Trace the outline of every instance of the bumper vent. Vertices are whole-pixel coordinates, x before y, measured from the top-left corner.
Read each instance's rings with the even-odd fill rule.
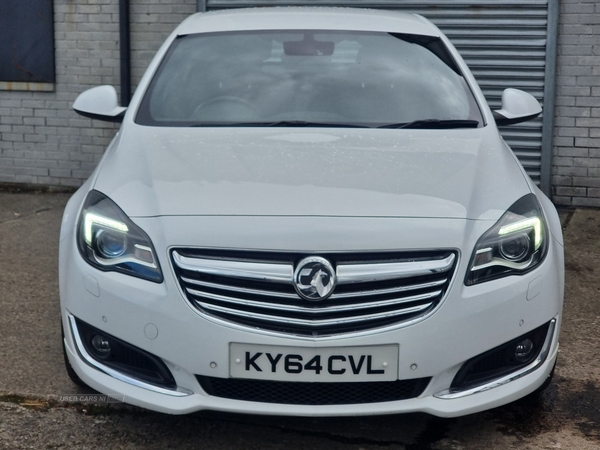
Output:
[[[375,403],[404,400],[418,397],[426,388],[431,378],[425,378],[384,382],[311,383],[303,382],[289,382],[254,380],[238,379],[227,379],[197,376],[198,381],[206,393],[212,396],[231,399],[267,403],[306,405],[334,405]]]
[[[468,360],[461,368],[455,377],[451,386],[451,390],[457,391],[479,386],[515,372],[524,368],[533,362],[540,354],[543,348],[544,344],[548,339],[548,332],[551,321],[532,331],[504,344]],[[518,344],[528,338],[533,344],[533,349],[530,355],[525,359],[517,360],[515,356],[515,350]]]
[[[293,281],[294,271],[297,265],[304,257],[313,255],[287,253],[215,251],[208,250],[176,249],[172,252],[172,260],[177,277],[189,302],[203,313],[253,328],[307,336],[321,336],[361,331],[419,319],[434,309],[440,302],[448,288],[458,258],[454,252],[371,253],[367,254],[318,254],[330,262],[336,272],[337,284],[331,296],[319,302],[302,299],[296,292]]]

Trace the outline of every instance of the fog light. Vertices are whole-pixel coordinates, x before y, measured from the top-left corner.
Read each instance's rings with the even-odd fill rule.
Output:
[[[515,359],[520,362],[524,362],[524,361],[528,360],[532,353],[534,348],[533,342],[529,339],[525,339],[517,343],[515,347]]]
[[[78,319],[75,319],[76,325],[74,329],[80,336],[84,349],[87,353],[86,360],[94,360],[90,364],[102,371],[104,366],[129,377],[170,389],[176,388],[176,383],[170,371],[161,359],[145,351],[106,333]],[[94,361],[101,363],[96,365]]]
[[[102,359],[107,358],[110,354],[111,350],[110,343],[104,336],[96,334],[92,337],[91,342],[92,347],[96,354],[96,356]]]

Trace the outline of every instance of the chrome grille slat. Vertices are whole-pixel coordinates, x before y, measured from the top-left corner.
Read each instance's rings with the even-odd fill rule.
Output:
[[[372,309],[412,302],[427,300],[438,296],[443,291],[436,291],[424,294],[397,299],[392,299],[383,301],[353,304],[341,306],[328,306],[316,309],[293,305],[271,303],[248,300],[242,300],[222,295],[209,293],[186,288],[186,291],[197,297],[201,297],[238,305],[282,311],[292,311],[315,315],[336,312],[346,312],[358,309],[365,309],[370,308]]]
[[[399,311],[395,311],[357,316],[353,316],[348,318],[328,319],[298,319],[281,316],[277,316],[254,313],[243,311],[239,311],[202,302],[196,301],[202,308],[209,310],[217,311],[246,318],[252,318],[264,321],[306,326],[311,328],[315,327],[354,323],[381,319],[395,317],[425,310],[431,306],[431,303],[417,306]]]
[[[425,289],[440,286],[447,282],[446,278],[432,282],[391,288],[386,289],[364,290],[357,291],[348,293],[332,294],[330,298],[333,299],[344,299],[360,297],[365,297],[378,295],[393,294],[415,290]]]
[[[259,262],[231,261],[214,259],[192,258],[186,257],[179,254],[176,251],[172,253],[176,263],[182,269],[209,274],[214,274],[246,279],[255,279],[281,283],[291,284],[293,275],[293,266],[288,264],[265,263]]]
[[[361,253],[329,253],[317,255],[331,263],[337,277],[337,285],[330,297],[322,300],[305,300],[297,293],[293,282],[296,265],[308,258],[306,254],[223,250],[177,249],[172,251],[172,261],[175,272],[187,299],[200,313],[251,328],[298,335],[323,336],[348,333],[422,320],[435,310],[448,290],[458,259],[457,253],[450,251],[428,251]]]
[[[190,279],[191,278],[181,277],[180,279],[186,283],[221,290],[231,291],[233,292],[272,297],[300,300],[300,297],[296,294],[274,292],[272,291],[233,286],[222,284]]]
[[[452,254],[445,259],[437,261],[423,261],[392,263],[362,264],[348,264],[338,265],[337,270],[338,284],[382,281],[392,279],[413,277],[433,274],[446,271],[450,269],[454,263],[455,255]]]

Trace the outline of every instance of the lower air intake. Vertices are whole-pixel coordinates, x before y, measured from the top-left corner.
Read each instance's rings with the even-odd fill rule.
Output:
[[[375,403],[405,400],[417,397],[423,393],[431,378],[400,380],[387,382],[316,383],[270,381],[239,379],[227,379],[201,376],[197,375],[197,379],[205,392],[212,396],[230,399],[268,403],[304,405],[334,405]]]

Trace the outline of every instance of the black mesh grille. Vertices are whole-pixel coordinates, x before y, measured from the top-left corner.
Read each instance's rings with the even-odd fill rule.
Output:
[[[231,399],[268,403],[307,405],[328,405],[359,404],[385,402],[403,400],[415,398],[423,393],[431,378],[425,378],[384,382],[317,383],[268,381],[239,379],[228,379],[199,376],[197,378],[205,392],[212,396]]]

